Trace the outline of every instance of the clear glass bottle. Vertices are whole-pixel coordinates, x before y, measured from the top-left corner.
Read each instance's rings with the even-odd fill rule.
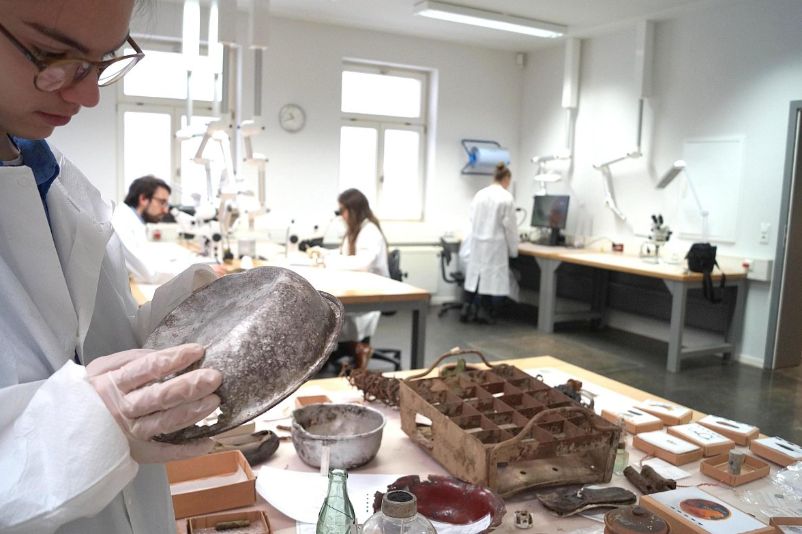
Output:
[[[354,510],[347,493],[347,472],[342,469],[331,469],[328,476],[329,482],[327,495],[319,513],[316,530],[316,534],[347,534],[356,532],[356,518]]]
[[[619,418],[620,434],[615,457],[613,473],[616,475],[623,475],[624,469],[629,465],[629,455],[626,449],[626,430],[625,419]]]
[[[415,496],[411,493],[401,490],[388,492],[383,496],[381,510],[369,518],[362,527],[362,534],[435,534],[436,530],[427,518],[417,513],[417,501]]]

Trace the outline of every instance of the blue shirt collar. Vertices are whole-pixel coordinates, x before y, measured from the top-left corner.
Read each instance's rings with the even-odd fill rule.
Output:
[[[56,159],[46,141],[42,140],[31,140],[10,136],[11,140],[20,152],[23,160],[23,165],[28,166],[32,170],[46,214],[49,216],[45,199],[50,187],[60,173],[60,169]]]

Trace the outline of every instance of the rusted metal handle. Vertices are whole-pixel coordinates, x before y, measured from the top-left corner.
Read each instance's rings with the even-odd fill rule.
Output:
[[[516,436],[495,445],[490,453],[494,457],[497,451],[521,441],[544,416],[554,414],[558,414],[564,417],[565,413],[575,412],[585,417],[590,423],[594,429],[598,430],[592,418],[593,414],[588,409],[578,406],[567,406],[548,409],[542,411],[534,415]]]
[[[434,370],[441,361],[449,357],[467,354],[474,354],[479,356],[482,361],[487,367],[492,369],[494,366],[490,364],[481,352],[470,349],[461,349],[457,347],[443,354],[426,370],[418,374],[410,376],[403,380],[408,381],[424,377]]]

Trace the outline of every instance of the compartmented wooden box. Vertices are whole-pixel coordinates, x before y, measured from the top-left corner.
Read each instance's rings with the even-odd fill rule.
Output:
[[[400,383],[400,411],[402,428],[406,434],[428,452],[452,474],[468,482],[486,485],[505,497],[527,489],[555,485],[610,482],[620,429],[543,382],[510,365],[495,365],[486,370],[470,370],[445,378],[410,378]]]

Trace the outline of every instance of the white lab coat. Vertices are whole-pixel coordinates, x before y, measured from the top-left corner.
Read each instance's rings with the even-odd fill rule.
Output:
[[[325,263],[327,268],[370,272],[382,276],[389,277],[388,258],[387,246],[384,237],[378,227],[372,222],[365,219],[356,240],[355,255],[348,255],[350,242],[346,236],[338,254],[330,254],[325,257]],[[345,318],[339,341],[359,341],[374,334],[382,312],[374,311],[361,313],[348,313]]]
[[[490,296],[514,296],[514,289],[510,279],[509,257],[517,257],[519,244],[513,195],[500,185],[495,183],[476,193],[470,205],[470,232],[463,246],[467,248],[464,254],[461,250],[461,259],[467,259],[464,288],[468,291]]]
[[[215,279],[209,267],[196,267],[159,289],[152,303],[137,309],[130,292],[120,243],[112,231],[110,206],[102,200],[97,190],[62,156],[56,154],[62,172],[50,188],[47,198],[51,224],[49,228],[33,175],[29,167],[0,167],[0,310],[0,510],[0,533],[68,534],[165,534],[175,532],[169,489],[163,465],[138,465],[132,460],[126,438],[87,379],[84,367],[73,362],[75,355],[84,365],[96,357],[140,346],[144,338],[172,308],[183,300],[194,288]]]
[[[190,262],[185,262],[172,266],[153,249],[149,250],[146,225],[132,208],[124,203],[120,203],[113,209],[112,223],[114,230],[122,243],[126,267],[135,281],[147,284],[161,284],[169,280],[189,266]]]

